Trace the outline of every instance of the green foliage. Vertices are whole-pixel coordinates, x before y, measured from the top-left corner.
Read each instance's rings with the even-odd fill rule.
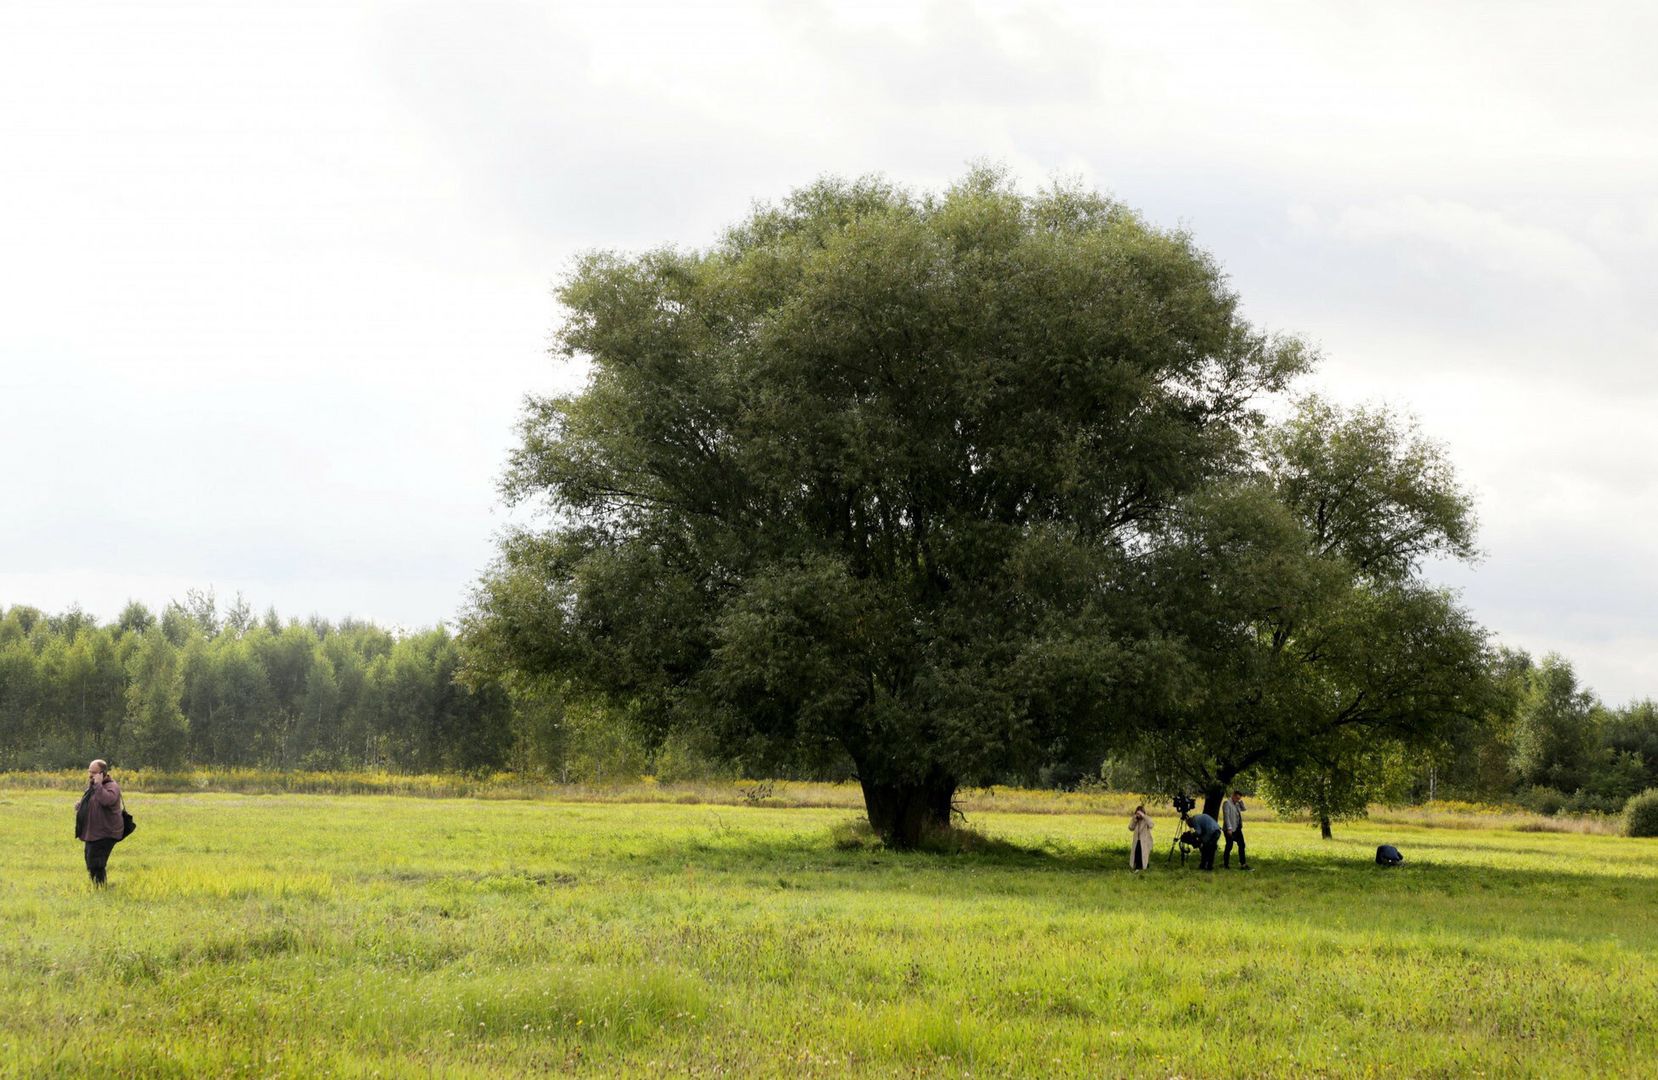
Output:
[[[1363,808],[1387,781],[1378,763],[1438,749],[1454,732],[1481,721],[1490,698],[1486,634],[1449,595],[1420,581],[1419,566],[1426,557],[1471,555],[1472,523],[1469,505],[1438,448],[1387,412],[1343,411],[1309,398],[1290,419],[1262,434],[1254,475],[1230,478],[1187,497],[1165,529],[1157,575],[1165,631],[1187,643],[1191,659],[1183,694],[1170,702],[1148,739],[1150,755],[1172,783],[1197,784],[1213,813],[1222,791],[1247,770],[1261,770],[1284,805],[1308,809],[1329,820]]]
[[[567,706],[564,716],[567,738],[566,762],[560,777],[566,782],[601,784],[632,781],[648,770],[649,758],[639,739],[622,723],[598,706],[583,703]]]
[[[1643,780],[1637,787],[1658,787],[1658,704],[1647,698],[1606,714],[1601,732],[1601,743],[1605,750],[1624,756],[1625,763],[1638,758],[1643,770]]]
[[[117,629],[121,634],[132,633],[143,634],[155,623],[155,617],[146,606],[137,601],[130,601],[119,615],[117,622]]]
[[[135,760],[164,767],[177,766],[184,757],[188,732],[188,722],[181,708],[182,682],[175,645],[162,625],[146,631],[129,664],[129,681],[127,691],[128,710],[125,742]]]
[[[1624,834],[1633,837],[1658,837],[1658,788],[1647,790],[1631,797],[1624,808]]]
[[[1516,800],[1519,805],[1540,814],[1552,816],[1567,809],[1568,797],[1557,789],[1539,785],[1533,785],[1520,789],[1516,794]]]
[[[1377,745],[1360,732],[1349,729],[1320,738],[1314,752],[1283,756],[1288,760],[1267,773],[1261,786],[1269,804],[1282,815],[1308,815],[1325,827],[1334,822],[1363,818],[1379,786],[1379,779],[1389,774],[1390,748]]]
[[[1553,653],[1545,656],[1534,672],[1516,717],[1514,742],[1515,768],[1522,782],[1571,792],[1583,786],[1588,777],[1590,761],[1597,742],[1595,696],[1579,686],[1570,662]]]
[[[651,772],[658,781],[665,783],[733,778],[734,771],[716,746],[711,745],[706,733],[690,730],[670,733],[657,748],[652,760]]]
[[[1473,558],[1475,526],[1471,496],[1460,488],[1443,448],[1425,438],[1412,423],[1384,409],[1343,410],[1316,397],[1304,399],[1296,414],[1286,422],[1266,430],[1260,449],[1262,463],[1276,495],[1307,528],[1316,555],[1340,557],[1351,571],[1367,580],[1395,582],[1412,578],[1426,557]]]
[[[491,681],[457,684],[460,655],[456,640],[442,627],[399,637],[363,623],[251,621],[241,600],[221,625],[210,593],[191,592],[186,604],[169,604],[158,621],[138,604],[129,604],[120,621],[105,627],[80,611],[49,617],[31,608],[14,607],[0,614],[0,768],[79,766],[101,756],[123,767],[194,764],[319,769],[367,765],[410,770],[492,770],[513,758],[519,731],[506,690]]]
[[[540,687],[515,686],[509,690],[511,701],[510,715],[513,730],[514,768],[526,775],[567,779],[569,751],[563,699],[556,692]]]
[[[944,819],[955,787],[1062,760],[1094,766],[1147,699],[1166,694],[1180,654],[1150,628],[1142,562],[1148,538],[1174,502],[1240,462],[1257,396],[1278,390],[1309,361],[1302,346],[1249,328],[1216,265],[1183,234],[1154,230],[1120,204],[1064,187],[1025,197],[994,172],[974,172],[941,196],[916,197],[880,182],[825,181],[755,213],[710,250],[587,255],[563,285],[562,353],[591,365],[583,392],[531,402],[504,486],[507,497],[556,509],[554,528],[509,536],[464,628],[479,670],[566,681],[570,694],[604,702],[606,715],[659,739],[670,731],[707,731],[729,759],[752,771],[855,770],[869,788],[878,830],[903,843]]]
[[[1589,757],[1589,775],[1580,792],[1598,799],[1608,805],[1598,808],[1614,812],[1628,798],[1643,789],[1648,775],[1646,763],[1641,754],[1614,749],[1599,740],[1605,725],[1597,723],[1597,745]]]
[[[1427,767],[1436,796],[1473,801],[1501,801],[1510,797],[1520,785],[1514,765],[1515,722],[1520,706],[1528,694],[1534,665],[1530,656],[1523,651],[1500,647],[1490,655],[1487,684],[1489,691],[1482,715],[1446,727],[1439,747],[1429,758]],[[1417,787],[1417,794],[1426,796],[1428,784],[1425,775]]]
[[[1602,706],[1588,689],[1579,687],[1571,663],[1553,654],[1537,665],[1523,653],[1503,649],[1494,659],[1492,681],[1496,690],[1483,723],[1452,732],[1439,761],[1442,792],[1491,801],[1512,797],[1539,812],[1617,813],[1632,794],[1658,784],[1658,712],[1650,701],[1638,701],[1618,710]]]

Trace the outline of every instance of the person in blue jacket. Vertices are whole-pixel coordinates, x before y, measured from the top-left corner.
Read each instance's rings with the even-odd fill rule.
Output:
[[[1187,842],[1198,848],[1200,853],[1200,869],[1212,872],[1221,831],[1220,827],[1210,815],[1200,812],[1186,818],[1187,829],[1186,838]]]

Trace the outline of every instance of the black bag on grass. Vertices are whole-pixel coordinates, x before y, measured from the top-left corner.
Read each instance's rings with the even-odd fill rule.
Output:
[[[1401,865],[1405,859],[1395,846],[1383,844],[1379,846],[1376,853],[1376,861],[1377,865],[1389,867]]]

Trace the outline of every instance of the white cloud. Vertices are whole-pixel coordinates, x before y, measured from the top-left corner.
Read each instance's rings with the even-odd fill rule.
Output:
[[[1337,238],[1373,248],[1381,248],[1421,260],[1448,255],[1495,275],[1514,275],[1533,281],[1562,286],[1593,296],[1618,287],[1618,277],[1589,245],[1558,229],[1511,217],[1499,211],[1450,200],[1429,199],[1418,196],[1344,208],[1327,224],[1301,206],[1291,216],[1299,227],[1325,231]]]

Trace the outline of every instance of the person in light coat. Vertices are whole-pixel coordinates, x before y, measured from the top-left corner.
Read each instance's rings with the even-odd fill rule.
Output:
[[[1145,810],[1144,805],[1136,806],[1128,827],[1133,834],[1131,849],[1130,864],[1132,872],[1139,872],[1147,867],[1153,850],[1153,822]]]

